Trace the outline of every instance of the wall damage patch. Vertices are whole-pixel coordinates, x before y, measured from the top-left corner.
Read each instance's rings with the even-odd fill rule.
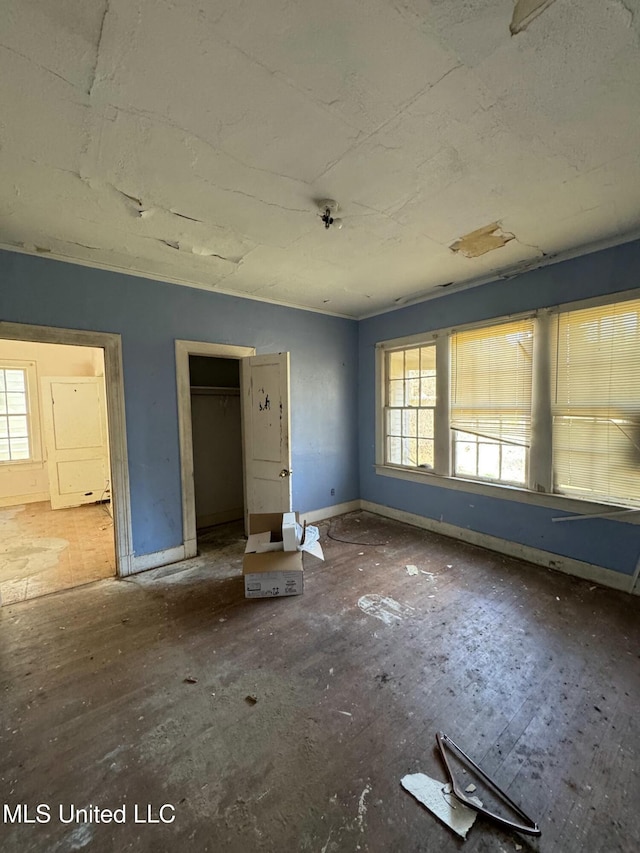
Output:
[[[468,258],[473,258],[478,257],[488,252],[501,247],[515,238],[513,233],[503,231],[500,223],[495,222],[491,224],[476,230],[456,240],[450,247],[451,251],[461,254]]]
[[[515,35],[526,30],[530,23],[549,7],[556,0],[518,0],[515,6],[510,27],[511,34]]]

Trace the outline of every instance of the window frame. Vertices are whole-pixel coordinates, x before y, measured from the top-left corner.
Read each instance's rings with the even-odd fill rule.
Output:
[[[27,406],[27,424],[30,452],[29,459],[0,460],[0,468],[5,470],[12,467],[25,467],[41,465],[43,460],[42,449],[40,412],[36,361],[7,359],[0,359],[0,369],[21,370],[25,371]]]
[[[618,503],[553,493],[552,458],[552,431],[550,363],[551,359],[550,338],[554,317],[561,313],[593,307],[611,305],[640,299],[640,288],[509,314],[375,343],[375,396],[376,414],[374,471],[378,474],[408,481],[427,483],[456,490],[582,514],[588,513],[597,515],[611,513],[628,523],[640,524],[640,508]],[[520,319],[533,319],[534,335],[532,390],[532,434],[535,438],[531,445],[528,463],[528,480],[525,486],[453,475],[449,388],[450,373],[449,340],[453,334],[462,330],[487,328]],[[436,464],[433,470],[386,464],[384,460],[384,404],[386,397],[385,361],[387,351],[416,347],[436,341],[437,348]]]

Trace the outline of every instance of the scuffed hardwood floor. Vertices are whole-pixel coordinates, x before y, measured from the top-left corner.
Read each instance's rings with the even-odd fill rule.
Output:
[[[633,853],[640,848],[640,630],[639,599],[365,513],[353,513],[332,521],[331,536],[368,544],[346,544],[327,537],[329,522],[320,524],[326,563],[305,556],[305,594],[295,598],[246,602],[240,572],[244,542],[237,524],[210,533],[198,558],[121,581],[116,579],[5,608],[0,611],[2,715],[0,766],[3,803],[52,804],[52,820],[44,825],[0,825],[2,851],[138,850],[143,851],[315,851],[321,853],[432,851],[436,853],[531,850],[547,853]],[[464,844],[399,786],[402,775],[420,771],[444,780],[446,775],[434,750],[436,730],[446,731],[542,826],[539,840],[510,834],[479,818]],[[60,824],[57,805],[128,807],[127,824]],[[134,824],[133,804],[158,806],[175,806],[173,824]]]

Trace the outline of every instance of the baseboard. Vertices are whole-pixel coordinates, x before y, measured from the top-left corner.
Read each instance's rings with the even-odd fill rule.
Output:
[[[149,570],[180,561],[185,559],[185,549],[184,544],[180,546],[144,555],[135,556],[131,557],[129,575],[134,574]]]
[[[313,523],[332,517],[361,509],[361,500],[354,500],[310,511],[298,514],[301,522]]]
[[[0,498],[0,508],[23,505],[25,504],[39,502],[48,502],[50,499],[49,491],[45,493],[35,493],[24,495],[11,496]]]
[[[598,566],[490,535],[460,527],[451,524],[371,502],[363,499],[360,506],[363,510],[396,520],[475,545],[565,573],[615,589],[640,595],[640,589],[634,589],[634,579],[627,575]]]

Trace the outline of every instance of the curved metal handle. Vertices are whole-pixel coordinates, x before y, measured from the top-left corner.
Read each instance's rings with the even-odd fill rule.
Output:
[[[293,473],[291,469],[288,469],[284,468],[280,471],[279,475],[281,478],[285,478],[289,476]]]

